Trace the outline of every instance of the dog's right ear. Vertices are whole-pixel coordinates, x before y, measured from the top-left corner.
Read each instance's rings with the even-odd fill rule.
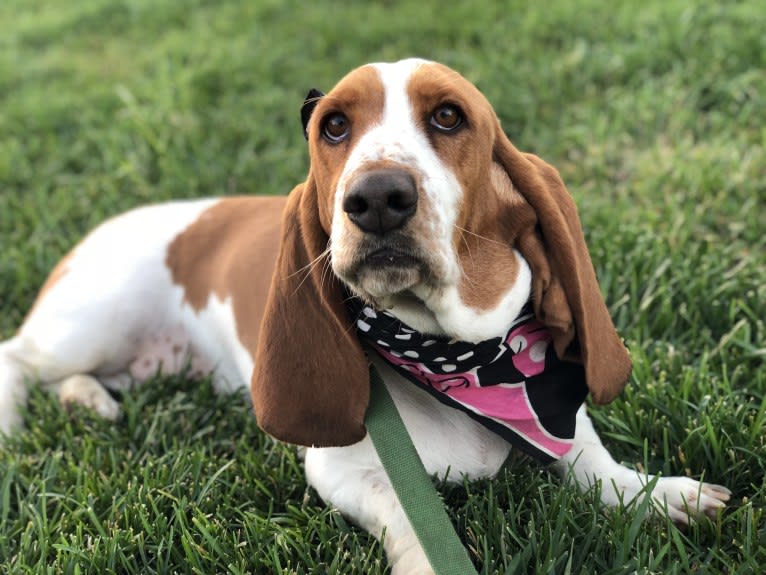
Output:
[[[259,334],[251,391],[258,424],[265,431],[280,440],[300,445],[323,447],[349,445],[365,437],[364,419],[369,397],[369,378],[368,363],[357,337],[344,302],[345,295],[342,285],[329,268],[329,237],[319,222],[316,186],[310,175],[307,182],[296,187],[290,195],[283,217],[281,244]]]
[[[308,93],[301,108],[301,119],[304,132],[304,136],[308,141],[308,134],[307,127],[313,111],[321,98],[325,96],[325,94],[317,89],[311,88]]]

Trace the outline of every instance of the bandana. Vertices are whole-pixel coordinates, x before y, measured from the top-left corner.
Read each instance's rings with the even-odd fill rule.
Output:
[[[370,345],[405,378],[431,394],[444,404],[459,409],[527,454],[546,464],[559,459],[571,449],[575,430],[575,414],[588,393],[582,365],[559,360],[552,345],[552,337],[545,326],[535,318],[528,304],[504,336],[490,339],[475,344],[419,333],[387,312],[374,310],[354,296],[345,300],[355,322],[358,335]]]

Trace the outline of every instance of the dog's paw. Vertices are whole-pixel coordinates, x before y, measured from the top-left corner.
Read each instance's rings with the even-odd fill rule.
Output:
[[[74,375],[63,381],[59,388],[59,401],[66,407],[77,404],[91,409],[103,418],[114,421],[120,417],[121,411],[119,403],[113,399],[106,389],[94,377],[86,375]]]
[[[390,539],[386,540],[387,556],[389,561],[392,565],[392,575],[435,575],[435,574],[422,548],[413,533],[412,537],[406,537],[400,538],[392,543]]]
[[[731,496],[731,491],[723,486],[706,483],[702,483],[687,477],[660,477],[651,493],[656,507],[661,510],[666,510],[669,517],[677,524],[687,525],[696,518],[704,515],[714,518],[718,510],[723,508]]]
[[[401,560],[394,564],[391,571],[392,575],[435,575],[435,573],[427,562],[426,565],[416,566],[411,565],[403,560]]]
[[[3,439],[11,435],[22,426],[22,419],[17,404],[11,399],[6,401],[0,400],[0,444],[2,443]]]

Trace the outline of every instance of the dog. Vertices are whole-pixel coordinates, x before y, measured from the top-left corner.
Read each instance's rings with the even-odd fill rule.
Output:
[[[211,375],[217,390],[234,391],[249,385],[259,426],[277,439],[305,447],[306,479],[322,498],[379,539],[385,530],[384,546],[394,573],[433,573],[391,487],[365,429],[370,363],[381,373],[428,472],[454,480],[494,477],[514,447],[541,460],[585,489],[600,481],[603,504],[614,505],[644,497],[648,482],[655,482],[651,495],[675,522],[685,524],[700,515],[714,515],[730,497],[728,489],[685,477],[653,477],[617,464],[601,444],[582,403],[588,393],[595,403],[608,403],[622,391],[631,370],[630,358],[608,314],[584,240],[576,206],[555,169],[535,155],[519,152],[504,134],[493,108],[476,87],[450,68],[417,58],[391,63],[366,65],[350,72],[326,95],[313,89],[300,111],[311,157],[308,177],[286,197],[237,197],[172,202],[135,209],[99,225],[53,269],[18,333],[0,345],[0,433],[18,428],[29,381],[55,386],[62,402],[81,404],[112,420],[119,418],[120,406],[105,389],[139,383],[157,374],[189,369],[193,374]]]

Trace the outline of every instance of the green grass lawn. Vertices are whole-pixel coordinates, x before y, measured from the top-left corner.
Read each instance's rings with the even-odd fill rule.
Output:
[[[308,87],[329,88],[349,69],[366,62],[420,55],[454,66],[486,92],[516,146],[539,154],[558,167],[577,200],[605,297],[636,364],[630,385],[618,402],[592,411],[598,430],[617,459],[653,472],[699,476],[734,490],[730,507],[716,518],[680,531],[660,517],[641,523],[637,510],[599,508],[596,493],[577,494],[534,465],[519,461],[503,479],[442,489],[454,521],[482,574],[763,573],[766,565],[766,327],[766,13],[761,2],[661,0],[630,2],[589,1],[450,3],[424,0],[409,3],[269,0],[4,0],[0,5],[0,337],[10,336],[23,318],[48,270],[85,231],[103,218],[139,204],[171,198],[229,194],[284,194],[305,176],[308,159],[297,112]],[[214,396],[210,388],[169,377],[124,397],[125,418],[115,426],[81,411],[68,415],[44,392],[34,392],[26,418],[29,430],[0,448],[0,573],[255,573],[384,573],[387,569],[380,544],[352,526],[307,488],[294,450],[260,435],[245,400]]]

